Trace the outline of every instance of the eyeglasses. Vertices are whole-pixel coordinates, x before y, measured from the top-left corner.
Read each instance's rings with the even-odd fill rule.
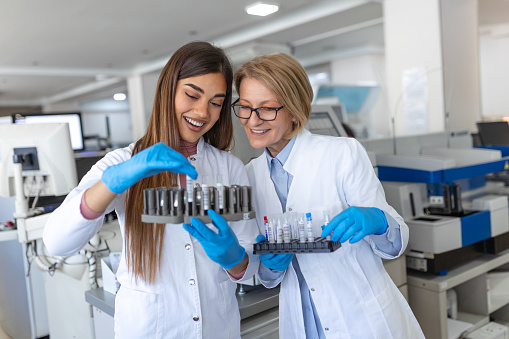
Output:
[[[251,107],[238,104],[239,99],[232,104],[233,110],[236,116],[241,119],[250,119],[253,111],[254,111],[259,119],[265,121],[271,121],[275,120],[277,116],[277,112],[285,107],[283,106],[278,108],[272,107],[265,107],[251,108]]]

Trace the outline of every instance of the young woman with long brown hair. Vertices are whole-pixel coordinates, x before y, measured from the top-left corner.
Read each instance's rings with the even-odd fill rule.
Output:
[[[124,240],[122,257],[116,277],[121,285],[116,297],[115,312],[115,333],[118,338],[187,338],[195,337],[240,338],[240,318],[235,296],[236,281],[251,277],[258,268],[258,261],[246,251],[258,233],[254,221],[231,222],[231,229],[221,216],[213,216],[214,224],[222,230],[223,242],[230,245],[226,248],[206,239],[192,237],[184,228],[176,225],[147,224],[140,221],[143,210],[143,189],[159,187],[186,187],[185,173],[194,179],[206,176],[213,178],[221,177],[225,185],[248,185],[248,179],[242,162],[227,152],[232,142],[233,133],[231,112],[232,70],[229,61],[222,50],[205,42],[191,42],[175,52],[161,73],[158,81],[151,118],[145,135],[130,146],[110,152],[91,169],[58,209],[52,214],[45,228],[43,238],[48,251],[55,255],[66,256],[74,254],[84,247],[100,228],[105,214],[114,210],[117,215]]]

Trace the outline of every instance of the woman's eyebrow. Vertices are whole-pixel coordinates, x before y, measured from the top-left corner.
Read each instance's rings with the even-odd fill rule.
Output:
[[[191,83],[184,84],[194,89],[202,94],[204,94],[204,93],[203,89],[196,85]],[[213,96],[215,97],[226,97],[226,94],[224,93],[219,93],[215,95]]]
[[[189,83],[185,84],[185,85],[190,87],[203,94],[204,94],[203,88],[202,90],[199,86],[195,86],[197,85],[190,83]]]

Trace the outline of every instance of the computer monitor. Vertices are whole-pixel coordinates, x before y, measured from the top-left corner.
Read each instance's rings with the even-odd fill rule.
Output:
[[[82,123],[80,112],[73,112],[69,113],[18,113],[12,114],[12,121],[17,124],[50,123],[68,123],[72,146],[73,151],[80,151],[84,149],[84,143]]]
[[[504,121],[496,121],[494,122],[478,122],[477,125],[480,139],[483,145],[493,146],[497,145],[502,146],[509,146],[509,124]]]
[[[58,196],[65,195],[77,186],[77,174],[75,161],[70,138],[68,125],[64,123],[52,123],[50,124],[20,124],[0,125],[0,196],[8,197],[16,194],[15,187],[13,154],[22,154],[30,159],[22,168],[23,184],[25,196],[31,197],[36,196]]]
[[[330,83],[328,84],[319,84],[314,90],[315,96],[313,100],[313,104],[332,104],[332,100],[343,104],[347,116],[352,120],[358,120],[360,116],[369,114],[375,105],[380,95],[380,86],[373,84],[342,84]]]
[[[328,135],[340,137],[347,137],[348,135],[342,124],[342,116],[344,109],[342,105],[312,105],[311,111],[306,128],[311,132],[317,134]]]

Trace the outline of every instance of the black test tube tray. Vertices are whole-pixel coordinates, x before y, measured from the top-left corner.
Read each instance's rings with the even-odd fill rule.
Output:
[[[309,242],[301,243],[298,239],[294,239],[289,243],[276,243],[262,242],[253,244],[253,254],[257,255],[266,254],[288,254],[295,253],[293,254],[316,253],[330,253],[335,251],[342,246],[339,241],[334,242],[318,236],[313,242]]]

